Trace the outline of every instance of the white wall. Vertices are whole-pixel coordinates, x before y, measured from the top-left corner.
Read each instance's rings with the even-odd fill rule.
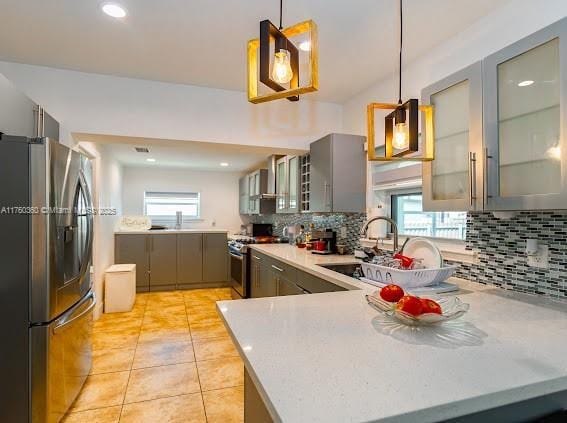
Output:
[[[418,60],[404,66],[402,98],[421,98],[421,89],[469,65],[562,18],[567,16],[567,0],[513,0],[505,6],[486,16],[459,34],[427,52]],[[397,77],[378,82],[343,104],[343,130],[348,133],[366,135],[366,105],[371,102],[397,102]],[[379,119],[376,128],[377,133],[384,133]],[[411,31],[410,27],[405,31]]]
[[[98,305],[94,315],[97,319],[103,309],[103,299],[104,273],[106,269],[114,263],[114,233],[119,216],[122,212],[122,166],[110,155],[103,145],[83,142],[79,145],[83,152],[90,156],[94,164],[93,168],[94,178],[92,190],[94,207],[100,209],[116,208],[117,216],[105,215],[95,215],[94,222],[93,267],[94,273],[94,286],[98,301]]]
[[[331,132],[341,132],[342,107],[338,104],[310,101],[307,95],[295,103],[284,100],[256,105],[249,103],[244,92],[232,91],[94,74],[5,62],[0,62],[0,72],[13,82],[32,99],[41,104],[70,131],[110,135],[227,143],[298,148],[303,149],[311,142]]]
[[[242,221],[239,214],[239,199],[238,180],[241,174],[232,172],[204,171],[196,171],[180,169],[150,168],[144,167],[125,167],[123,174],[123,215],[143,215],[143,204],[144,192],[148,191],[183,192],[201,192],[201,221],[186,222],[185,227],[192,228],[210,228],[214,222],[216,228],[229,230],[231,232],[239,231]]]

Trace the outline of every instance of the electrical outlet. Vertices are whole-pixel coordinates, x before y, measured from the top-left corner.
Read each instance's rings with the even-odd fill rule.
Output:
[[[547,245],[539,244],[538,247],[538,252],[535,254],[527,256],[527,262],[528,266],[532,267],[545,269],[549,268],[549,248]]]
[[[340,229],[340,237],[344,239],[345,238],[347,237],[347,227],[343,226]]]

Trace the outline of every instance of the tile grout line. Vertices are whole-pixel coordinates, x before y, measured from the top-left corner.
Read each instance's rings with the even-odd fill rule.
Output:
[[[144,303],[142,319],[142,324],[141,324],[138,332],[138,336],[134,350],[134,354],[130,366],[127,383],[126,382],[126,387],[122,401],[118,422],[119,423],[122,419],[122,417],[126,396],[132,372],[132,368],[135,360],[136,354],[138,348],[139,338],[140,337],[144,319],[146,314],[147,304],[148,298],[145,298],[145,303]]]

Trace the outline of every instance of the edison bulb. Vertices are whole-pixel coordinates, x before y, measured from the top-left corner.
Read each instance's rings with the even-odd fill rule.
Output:
[[[289,83],[293,77],[293,73],[290,62],[289,52],[285,49],[281,49],[275,54],[272,72],[272,77],[275,82],[282,84]]]
[[[409,134],[408,125],[405,123],[399,123],[394,126],[392,144],[394,148],[400,150],[407,149],[409,145]]]

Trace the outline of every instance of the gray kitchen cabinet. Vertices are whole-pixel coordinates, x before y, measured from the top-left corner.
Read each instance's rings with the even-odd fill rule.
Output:
[[[203,282],[225,282],[229,280],[228,269],[228,250],[227,237],[226,233],[203,233]]]
[[[366,155],[364,149],[365,137],[352,135],[338,134],[330,134],[310,144],[310,169],[311,173],[310,192],[310,212],[364,212],[366,207]]]
[[[276,213],[298,213],[300,210],[300,156],[285,156],[276,161],[276,170],[277,174],[276,179]]]
[[[249,214],[249,204],[250,206],[249,197],[248,176],[244,176],[239,179],[239,213],[244,215]]]
[[[273,423],[274,421],[271,417],[259,393],[246,368],[244,370],[244,423]]]
[[[164,290],[175,289],[177,284],[177,234],[160,234],[158,235],[149,235],[150,239],[150,290]]]
[[[192,234],[177,234],[177,284],[178,288],[187,288],[192,285],[201,283],[203,280],[203,234],[199,233]]]
[[[435,160],[423,163],[423,211],[474,211],[483,209],[482,154],[482,63],[478,62],[427,87],[422,90],[422,104],[430,104],[434,107],[435,147]]]
[[[296,283],[301,289],[310,293],[322,293],[327,292],[346,291],[347,289],[340,286],[324,280],[318,277],[303,271],[299,270],[297,272],[297,279]]]
[[[149,291],[150,285],[150,276],[149,271],[150,267],[149,254],[149,244],[150,240],[149,235],[129,234],[117,234],[115,237],[115,264],[136,264],[136,291],[143,292]]]
[[[261,292],[260,286],[261,266],[260,259],[252,257],[250,265],[250,298],[258,298],[262,297]]]
[[[277,294],[278,296],[301,295],[307,293],[298,286],[293,282],[284,278],[278,277],[276,274],[278,284],[277,289]]]
[[[269,191],[268,186],[268,169],[259,169],[243,178],[240,187],[240,194],[242,201],[246,201],[245,198],[247,195],[247,205],[242,207],[242,211],[246,209],[246,213],[241,213],[252,215],[271,214],[275,213],[276,207],[274,196],[266,195]]]
[[[251,254],[251,275],[250,284],[251,291],[250,296],[253,298],[259,298],[277,296],[277,282],[271,266],[272,260],[266,256],[252,251]]]
[[[567,209],[567,118],[565,112],[567,105],[567,17],[485,58],[483,62],[484,160],[485,210],[520,210]]]

